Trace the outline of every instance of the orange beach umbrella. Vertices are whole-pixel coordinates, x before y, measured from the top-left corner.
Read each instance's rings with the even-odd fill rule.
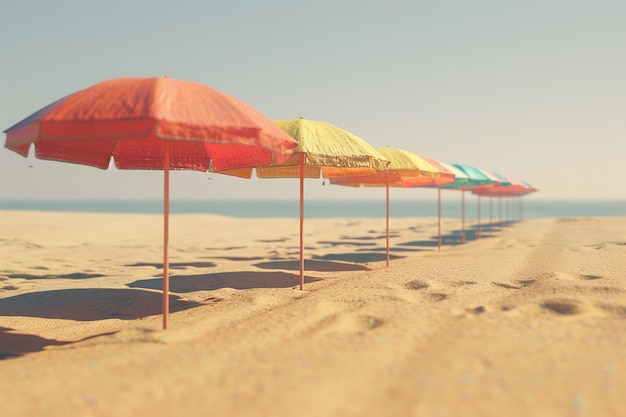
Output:
[[[348,186],[379,187],[386,187],[386,265],[389,266],[390,256],[389,231],[389,187],[400,187],[407,188],[411,187],[428,186],[451,182],[455,178],[442,177],[442,171],[425,159],[411,152],[405,150],[388,147],[377,148],[377,150],[390,161],[389,169],[385,172],[367,176],[355,176],[330,179],[331,184]]]
[[[243,102],[198,83],[177,80],[166,77],[147,78],[122,78],[105,81],[69,95],[43,108],[6,130],[6,147],[26,157],[33,143],[36,158],[81,164],[107,169],[112,158],[119,169],[164,170],[164,251],[163,274],[163,328],[167,327],[169,304],[168,246],[169,232],[169,169],[207,171],[211,165],[215,169],[230,169],[283,162],[294,152],[297,143],[259,112]]]

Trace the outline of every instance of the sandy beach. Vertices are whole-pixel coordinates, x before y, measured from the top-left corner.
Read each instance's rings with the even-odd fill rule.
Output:
[[[177,416],[626,416],[626,217],[538,219],[483,229],[481,238],[458,244],[459,219],[444,219],[444,246],[439,253],[436,246],[437,218],[391,218],[391,266],[385,267],[385,219],[306,219],[305,224],[305,291],[298,290],[298,219],[245,219],[211,215],[174,214],[170,219],[171,311],[168,330],[161,330],[162,216],[152,215],[3,211],[0,217],[0,416]]]

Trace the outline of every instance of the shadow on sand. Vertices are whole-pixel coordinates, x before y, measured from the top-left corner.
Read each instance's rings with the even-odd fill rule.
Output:
[[[349,271],[370,270],[367,267],[360,265],[337,262],[308,259],[304,259],[304,269],[308,271],[333,272],[340,271]],[[298,259],[294,261],[273,261],[254,264],[254,266],[264,269],[278,269],[298,271],[300,268]]]
[[[72,289],[54,290],[26,293],[0,299],[0,316],[20,316],[85,321],[101,320],[114,318],[124,320],[131,320],[149,316],[162,314],[162,294],[157,292],[129,289],[110,289],[102,288],[84,289]],[[170,312],[181,311],[202,305],[198,303],[180,300],[178,296],[170,295]]]
[[[111,332],[95,335],[75,341],[62,341],[55,339],[48,339],[35,335],[14,332],[9,328],[0,328],[0,360],[18,357],[30,353],[38,352],[43,350],[49,346],[61,346],[79,342],[97,337],[115,334],[117,332]]]
[[[478,225],[471,225],[465,229],[465,242],[486,238],[494,237],[496,233],[504,227],[510,226],[511,222],[499,222],[495,223],[490,223]],[[441,236],[443,246],[453,246],[463,244],[463,230],[459,229],[457,230],[453,230]],[[435,235],[426,240],[412,241],[396,244],[399,246],[420,247],[438,247],[438,236]]]
[[[253,271],[240,271],[238,272],[230,272],[190,275],[182,276],[178,275],[170,277],[170,291],[177,293],[187,293],[197,291],[216,290],[222,288],[231,288],[240,290],[258,288],[287,288],[294,287],[299,285],[299,275],[277,271],[265,272]],[[162,281],[159,277],[158,279],[150,279],[138,280],[126,285],[132,288],[141,288],[161,290],[162,286]],[[306,277],[304,282],[312,282],[319,281],[320,278]]]
[[[386,252],[381,253],[375,252],[362,252],[358,253],[341,253],[329,254],[322,256],[314,256],[314,259],[318,260],[352,262],[350,263],[364,264],[372,262],[380,262],[386,260]],[[402,256],[390,254],[390,260],[403,258],[406,256]],[[381,249],[386,251],[386,248]]]
[[[78,280],[82,279],[97,278],[105,277],[107,275],[99,274],[77,273],[70,273],[72,274],[56,275],[46,275],[24,274],[12,274],[7,276],[10,278],[16,278],[29,280],[46,279],[73,279]]]
[[[184,269],[188,267],[205,268],[215,267],[217,265],[213,262],[169,262],[169,269]],[[137,267],[150,266],[159,269],[163,269],[163,263],[137,263],[133,264],[125,265],[128,267]]]

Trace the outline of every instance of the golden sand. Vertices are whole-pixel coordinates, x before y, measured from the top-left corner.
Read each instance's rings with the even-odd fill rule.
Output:
[[[2,211],[0,221],[0,416],[382,416],[626,416],[626,218],[537,219],[483,230],[482,237],[458,244],[459,220],[444,220],[445,244],[439,253],[436,246],[436,218],[391,219],[391,266],[385,267],[385,219],[306,219],[305,224],[305,291],[298,290],[298,219],[240,219],[210,215],[171,215],[171,311],[168,330],[161,330],[162,218],[158,215],[63,213]]]

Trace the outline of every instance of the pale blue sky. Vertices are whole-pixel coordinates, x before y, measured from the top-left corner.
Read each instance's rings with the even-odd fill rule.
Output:
[[[333,123],[362,137],[374,147],[393,146],[449,163],[462,163],[528,180],[542,190],[533,198],[626,198],[623,176],[626,143],[626,2],[622,0],[348,0],[282,1],[42,0],[0,1],[0,131],[7,128],[56,99],[109,78],[164,76],[203,83],[248,103],[271,119],[305,118]],[[4,148],[0,149],[0,198],[162,198],[162,173],[98,169],[22,157]],[[172,173],[171,198],[297,198],[297,180],[244,180],[195,172]],[[371,198],[383,191],[322,186],[321,180],[307,180],[306,198]],[[430,189],[393,190],[397,198],[428,198],[435,192]]]

